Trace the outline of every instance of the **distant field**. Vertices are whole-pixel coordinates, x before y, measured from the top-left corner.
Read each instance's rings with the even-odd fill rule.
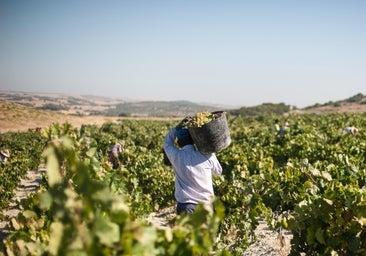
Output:
[[[79,127],[83,124],[93,124],[100,125],[106,122],[113,122],[117,120],[117,117],[89,116],[84,116],[84,117],[69,115],[47,111],[37,110],[16,104],[3,101],[0,101],[1,116],[0,117],[0,133],[11,131],[25,131],[29,129],[42,128],[48,127],[54,123],[69,123],[76,127]]]
[[[123,119],[152,119],[157,120],[176,119],[180,118],[148,117],[118,117],[96,116],[81,116],[71,115],[49,111],[39,110],[13,103],[0,100],[0,133],[8,132],[27,131],[28,129],[45,128],[55,123],[69,123],[75,127],[79,128],[84,124],[94,124],[98,126],[108,122],[116,122]]]

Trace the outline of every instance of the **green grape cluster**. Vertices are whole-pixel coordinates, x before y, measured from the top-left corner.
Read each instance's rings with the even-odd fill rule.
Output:
[[[191,117],[186,124],[187,127],[201,127],[206,124],[210,122],[216,118],[215,115],[209,112],[198,112],[200,113],[196,113],[193,117]]]

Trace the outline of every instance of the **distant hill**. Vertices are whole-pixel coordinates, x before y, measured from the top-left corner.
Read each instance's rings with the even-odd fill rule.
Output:
[[[307,107],[301,110],[300,112],[305,113],[324,113],[331,112],[354,113],[366,113],[366,95],[361,94],[363,93],[359,93],[355,95],[350,97],[343,100],[335,101],[330,101],[323,104],[319,104],[319,103]]]
[[[318,103],[304,108],[299,110],[296,106],[287,105],[284,103],[264,103],[260,105],[256,106],[248,107],[242,107],[238,109],[230,110],[229,109],[229,113],[236,115],[249,116],[271,114],[282,114],[295,113],[299,114],[304,113],[319,113],[317,114],[326,113],[336,112],[347,113],[366,113],[366,95],[359,93],[343,100],[335,101],[330,101],[326,103],[322,104]]]
[[[82,95],[53,94],[20,92],[8,91],[0,91],[0,100],[8,101],[11,102],[41,110],[47,110],[67,114],[82,116],[88,115],[113,116],[134,116],[139,117],[143,116],[166,117],[180,117],[188,115],[193,115],[194,113],[206,111],[210,112],[219,110],[223,110],[219,106],[203,105],[187,101],[136,101],[123,99]]]
[[[264,103],[261,105],[250,107],[242,107],[238,109],[234,110],[229,110],[229,113],[233,115],[249,116],[262,115],[274,114],[279,115],[290,112],[293,108],[292,106],[284,104],[284,103]]]
[[[129,102],[116,104],[114,107],[104,112],[108,115],[113,116],[132,116],[130,115],[139,116],[157,116],[155,117],[164,116],[180,116],[193,115],[198,112],[203,112],[205,111],[210,112],[220,110],[212,106],[207,106],[201,105],[187,101],[144,101],[140,102]]]
[[[27,107],[71,115],[78,116],[99,116],[122,117],[181,117],[199,112],[208,111],[208,112],[217,111],[225,111],[232,115],[248,116],[274,114],[279,115],[287,113],[317,113],[340,112],[366,112],[366,96],[360,93],[340,101],[332,101],[322,104],[316,104],[302,109],[283,103],[264,103],[257,106],[243,107],[236,109],[225,109],[219,106],[198,104],[188,101],[141,101],[85,95],[76,95],[58,94],[36,93],[5,91],[0,91],[0,100],[16,103]]]

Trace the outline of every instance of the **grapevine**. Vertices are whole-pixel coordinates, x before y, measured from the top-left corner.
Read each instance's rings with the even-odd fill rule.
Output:
[[[146,215],[174,205],[174,175],[171,167],[163,164],[162,142],[168,130],[176,124],[172,121],[124,120],[119,123],[106,123],[102,127],[84,126],[79,130],[69,126],[56,125],[47,130],[43,137],[33,133],[1,134],[0,146],[10,148],[13,156],[7,163],[0,163],[2,181],[0,190],[3,208],[8,208],[13,189],[18,186],[19,177],[43,161],[48,164],[48,173],[41,191],[22,202],[22,211],[18,217],[7,221],[9,233],[0,248],[0,255],[42,255],[73,254],[76,247],[79,255],[241,255],[254,240],[253,232],[258,224],[258,219],[266,220],[270,227],[286,229],[294,235],[291,244],[292,255],[366,255],[366,204],[366,137],[364,115],[350,114],[330,114],[326,115],[293,115],[287,117],[292,126],[286,135],[279,140],[273,133],[273,120],[278,116],[234,117],[227,119],[233,145],[216,154],[223,167],[223,175],[214,179],[216,215],[202,208],[192,217],[186,216],[174,219],[173,227],[162,230],[146,223]],[[125,150],[120,159],[123,167],[113,171],[107,164],[106,148],[112,143],[122,139],[126,140]],[[188,126],[197,127],[208,123],[221,115],[203,112]],[[350,123],[361,128],[356,136],[344,134],[343,127]],[[41,155],[41,150],[48,139],[46,154]]]

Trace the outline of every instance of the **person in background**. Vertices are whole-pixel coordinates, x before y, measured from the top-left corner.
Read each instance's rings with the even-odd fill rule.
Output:
[[[214,193],[212,179],[212,175],[221,175],[222,171],[222,167],[214,153],[204,154],[197,150],[188,129],[181,126],[183,120],[176,128],[171,128],[165,137],[163,145],[164,150],[173,168],[175,175],[175,198],[177,202],[177,206],[176,208],[177,214],[188,213],[193,213],[197,205],[201,203],[206,204],[211,204],[214,197]],[[178,147],[174,144],[177,138]]]
[[[275,127],[274,125],[275,129],[275,134],[278,135],[281,127],[280,124],[280,123],[279,119],[275,119]]]
[[[357,128],[353,126],[348,126],[346,127],[345,127],[344,131],[348,134],[356,135],[358,132],[358,128]]]
[[[289,128],[289,124],[287,120],[283,126],[280,125],[280,122],[277,118],[275,121],[276,137],[280,137],[279,138],[284,136],[286,132],[287,131],[288,131],[290,127]]]
[[[125,142],[123,140],[111,146],[108,151],[108,160],[111,164],[113,169],[117,169],[120,168],[121,165],[119,159],[119,155],[122,154],[124,148]]]
[[[0,162],[6,162],[10,156],[10,153],[8,149],[4,149],[6,150],[1,150],[0,153]]]

